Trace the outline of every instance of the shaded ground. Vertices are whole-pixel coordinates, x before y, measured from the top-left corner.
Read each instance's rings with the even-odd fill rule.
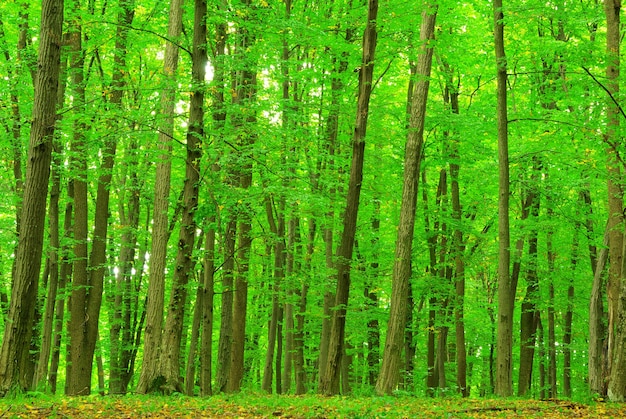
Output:
[[[566,401],[496,400],[429,399],[406,397],[344,397],[322,398],[312,395],[299,397],[291,396],[238,395],[230,397],[222,395],[210,398],[128,396],[120,397],[109,396],[105,397],[93,396],[82,398],[73,398],[38,396],[0,400],[0,418],[78,418],[82,419],[133,418],[243,418],[325,419],[338,418],[533,418],[626,418],[626,405],[603,403],[583,404]]]

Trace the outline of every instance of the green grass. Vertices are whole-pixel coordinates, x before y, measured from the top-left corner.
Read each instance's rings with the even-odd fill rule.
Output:
[[[93,396],[73,398],[38,393],[0,399],[0,418],[83,418],[87,419],[110,418],[265,418],[320,419],[343,418],[349,419],[402,418],[520,418],[626,418],[626,405],[605,403],[578,403],[566,401],[544,401],[517,399],[476,399],[444,398],[431,399],[406,396],[388,397],[323,397],[315,395],[297,396],[282,396],[251,393],[231,395],[221,395],[205,398],[193,398],[182,396]]]

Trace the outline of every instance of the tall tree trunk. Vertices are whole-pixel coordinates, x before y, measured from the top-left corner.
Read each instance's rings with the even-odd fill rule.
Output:
[[[159,128],[158,145],[160,153],[156,165],[154,207],[154,217],[152,231],[152,248],[150,254],[150,272],[146,313],[146,322],[142,368],[136,390],[139,394],[154,390],[155,379],[157,379],[161,346],[165,285],[165,272],[167,252],[167,244],[169,236],[168,227],[168,216],[171,170],[171,141],[173,134],[176,94],[176,74],[178,66],[178,47],[172,42],[166,42],[163,70],[165,77],[163,90],[161,96],[161,113],[164,117]],[[168,30],[168,39],[173,41],[179,38],[182,30],[182,6],[185,0],[172,0],[170,4]]]
[[[111,327],[110,388],[110,392],[122,394],[126,392],[127,384],[122,384],[122,375],[128,375],[129,354],[132,347],[131,313],[133,309],[131,305],[132,272],[137,242],[137,230],[139,222],[139,196],[137,172],[137,161],[136,156],[139,145],[134,140],[129,149],[134,158],[129,159],[128,177],[131,181],[129,189],[128,214],[125,213],[124,202],[121,203],[121,224],[125,226],[121,239],[122,243],[119,259],[121,271],[118,278],[118,284],[115,313],[119,316]],[[132,0],[119,0],[118,24],[116,34],[112,88],[110,102],[115,112],[123,112],[122,103],[125,84],[127,45],[128,32],[134,17],[134,4]]]
[[[48,186],[52,156],[52,145],[56,116],[56,109],[60,63],[60,54],[62,35],[63,9],[64,0],[42,0],[40,40],[38,58],[38,75],[36,79],[31,129],[22,208],[22,217],[30,222],[20,224],[19,239],[15,260],[15,270],[8,316],[1,347],[0,352],[0,393],[5,394],[13,388],[28,389],[31,384],[32,377],[24,376],[24,372],[28,370],[30,361],[30,339],[32,335],[35,305],[37,298],[40,264],[43,248],[43,242]]]
[[[376,22],[378,10],[378,0],[369,0],[368,7],[367,22],[363,38],[363,52],[360,72],[357,111],[354,133],[352,140],[353,148],[351,168],[343,224],[343,229],[340,246],[337,251],[337,285],[335,299],[335,309],[333,313],[330,338],[328,344],[328,356],[324,370],[324,374],[319,377],[319,392],[326,395],[337,394],[339,390],[339,382],[341,359],[344,349],[344,342],[346,307],[348,303],[350,283],[350,264],[352,256],[356,228],[360,194],[363,177],[363,167],[366,133],[372,84],[377,35]]]
[[[188,283],[193,274],[195,263],[193,255],[197,225],[195,219],[198,202],[200,179],[200,164],[204,134],[204,85],[207,61],[206,42],[206,15],[207,9],[206,0],[195,0],[192,60],[192,78],[194,87],[191,93],[188,128],[186,139],[186,166],[183,197],[182,217],[178,239],[178,246],[172,288],[161,348],[160,364],[158,370],[164,379],[160,389],[167,393],[184,391],[180,373],[180,354],[184,316],[186,304]]]
[[[425,118],[433,49],[429,41],[433,38],[437,10],[436,6],[427,5],[423,12],[420,33],[421,48],[417,66],[418,79],[415,83],[412,96],[411,111],[405,151],[403,190],[392,280],[392,290],[390,314],[380,373],[376,385],[376,393],[381,394],[391,394],[398,385],[406,318],[406,303],[408,295],[409,280],[411,273],[411,259],[417,197],[419,180]]]
[[[606,140],[609,145],[607,152],[609,229],[609,271],[607,289],[608,315],[608,353],[609,369],[607,394],[610,400],[622,402],[626,400],[626,287],[624,263],[626,259],[624,253],[624,240],[623,189],[622,185],[623,179],[619,165],[618,154],[620,119],[618,104],[608,99],[607,108],[607,125]],[[605,0],[604,5],[607,24],[606,46],[607,52],[607,90],[614,98],[619,97],[620,51],[621,33],[620,15],[621,11],[621,0]]]
[[[209,216],[205,242],[203,288],[203,312],[200,359],[201,370],[200,377],[200,396],[208,396],[213,394],[212,387],[213,376],[212,371],[213,357],[212,353],[213,349],[214,298],[215,294],[215,257],[216,225],[219,215],[219,206],[217,202],[212,202],[216,215]],[[224,60],[227,36],[226,23],[222,20],[215,25],[215,35],[212,62],[214,70],[214,75],[212,93],[212,114],[213,130],[219,137],[222,133],[226,118],[224,90]],[[216,180],[220,169],[217,161],[212,164],[212,171]],[[224,9],[224,5],[220,3],[218,7]],[[230,259],[225,259],[224,264]],[[230,308],[232,314],[232,302]]]
[[[494,40],[497,70],[497,113],[499,188],[498,213],[499,226],[498,301],[497,342],[495,393],[499,396],[506,397],[512,395],[512,352],[513,342],[512,335],[514,300],[516,285],[510,275],[510,241],[509,218],[509,170],[508,147],[507,90],[507,64],[504,46],[504,18],[502,0],[494,0],[493,4],[494,16]]]

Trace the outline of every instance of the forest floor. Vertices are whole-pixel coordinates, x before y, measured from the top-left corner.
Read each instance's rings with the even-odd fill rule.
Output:
[[[617,404],[597,402],[586,404],[567,401],[544,401],[520,399],[471,399],[449,398],[428,399],[403,396],[397,397],[322,397],[313,395],[301,396],[235,395],[229,396],[223,395],[207,398],[140,396],[90,396],[81,398],[51,397],[38,394],[34,395],[0,399],[0,418],[83,418],[87,419],[132,418],[242,418],[316,419],[353,418],[542,418],[626,418],[626,404]]]

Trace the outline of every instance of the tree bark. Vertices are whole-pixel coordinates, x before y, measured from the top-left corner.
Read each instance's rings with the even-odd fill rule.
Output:
[[[353,146],[352,158],[341,242],[337,252],[337,283],[331,331],[328,346],[328,356],[324,370],[324,374],[319,377],[319,392],[326,395],[337,394],[339,390],[339,382],[341,359],[344,349],[344,342],[346,307],[349,299],[350,277],[350,266],[355,236],[360,194],[363,177],[363,167],[366,133],[373,76],[374,60],[377,36],[376,22],[378,10],[378,0],[369,0],[367,22],[363,38],[363,52],[360,73],[356,121],[352,142]]]
[[[159,128],[158,143],[160,154],[157,160],[154,193],[154,216],[152,232],[152,248],[150,254],[150,272],[146,313],[146,322],[144,342],[144,351],[142,367],[136,391],[140,393],[146,393],[153,390],[157,380],[163,325],[163,316],[165,285],[165,273],[167,250],[167,244],[169,236],[168,223],[168,216],[171,170],[171,142],[173,134],[175,99],[176,101],[176,74],[178,66],[178,47],[172,42],[166,42],[163,72],[165,77],[163,90],[161,94],[161,113],[164,117]],[[179,38],[182,30],[182,6],[185,0],[172,0],[170,4],[168,30],[168,39],[175,40]]]
[[[514,298],[517,284],[511,280],[510,271],[509,186],[508,133],[507,100],[507,64],[504,46],[504,18],[502,0],[494,0],[493,4],[494,16],[494,40],[497,70],[497,113],[499,188],[498,211],[499,229],[498,233],[499,247],[498,280],[498,309],[495,394],[499,396],[506,397],[512,395],[512,353],[513,341],[512,337]]]
[[[392,290],[390,314],[380,373],[376,385],[376,393],[381,394],[391,394],[398,385],[406,318],[406,305],[411,267],[411,258],[416,206],[422,153],[423,135],[430,74],[432,62],[433,47],[429,42],[433,37],[437,10],[436,6],[427,6],[422,13],[422,22],[420,32],[420,40],[422,44],[417,66],[417,76],[412,97],[411,112],[405,152],[403,189],[392,279]]]
[[[618,105],[608,99],[607,108],[607,125],[606,140],[609,145],[607,152],[609,230],[609,271],[607,287],[608,317],[608,353],[609,367],[607,395],[611,401],[622,402],[626,400],[626,283],[624,276],[626,270],[624,266],[625,257],[624,241],[623,184],[623,177],[619,166],[617,145],[620,141],[620,118]],[[620,51],[621,36],[620,27],[621,0],[604,0],[604,6],[607,24],[606,44],[607,60],[607,88],[613,98],[619,97]]]
[[[188,284],[194,272],[195,261],[193,254],[197,226],[195,215],[198,205],[200,181],[200,164],[204,135],[204,85],[207,61],[206,42],[206,15],[207,9],[206,0],[195,0],[194,9],[194,23],[192,61],[192,72],[193,88],[191,93],[188,128],[186,139],[186,154],[182,217],[178,239],[178,245],[173,282],[161,346],[161,355],[158,375],[163,376],[164,381],[159,388],[167,393],[183,391],[182,377],[180,375],[180,353]]]
[[[46,205],[52,155],[52,143],[55,125],[62,36],[63,8],[64,4],[63,0],[42,0],[40,41],[38,59],[38,74],[36,79],[30,139],[24,189],[24,197],[21,214],[29,222],[20,224],[18,248],[16,254],[14,279],[7,321],[0,351],[0,393],[5,394],[13,389],[28,390],[33,378],[24,376],[24,372],[28,370],[30,361],[30,339],[32,335],[35,305],[37,300],[38,282],[43,245]]]

